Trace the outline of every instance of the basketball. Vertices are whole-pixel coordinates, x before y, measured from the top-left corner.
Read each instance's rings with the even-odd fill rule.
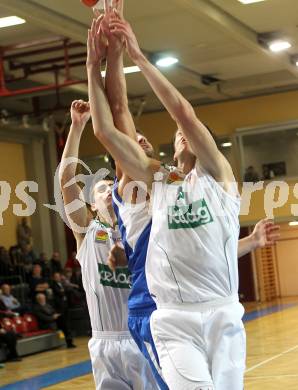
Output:
[[[91,8],[92,7],[96,6],[97,3],[103,3],[102,1],[94,0],[81,0],[81,4],[82,3],[86,6]]]

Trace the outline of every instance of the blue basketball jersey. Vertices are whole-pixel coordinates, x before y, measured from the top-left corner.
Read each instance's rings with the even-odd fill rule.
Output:
[[[118,182],[116,179],[113,191],[113,207],[118,220],[119,229],[121,234],[122,240],[128,260],[128,267],[132,276],[131,280],[132,284],[131,290],[128,301],[128,307],[130,312],[137,311],[143,311],[154,310],[156,307],[155,303],[151,297],[148,289],[145,271],[145,266],[148,244],[151,230],[152,220],[149,211],[149,203],[137,204],[125,203],[121,198],[118,192]]]

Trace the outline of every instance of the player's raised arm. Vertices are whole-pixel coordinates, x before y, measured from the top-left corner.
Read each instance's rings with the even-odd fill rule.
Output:
[[[125,173],[134,180],[141,181],[151,185],[153,179],[153,175],[151,167],[151,162],[137,142],[130,138],[126,135],[121,133],[114,125],[113,118],[105,92],[103,82],[100,71],[100,66],[103,56],[103,52],[104,48],[102,43],[103,35],[101,24],[101,16],[96,20],[93,21],[91,29],[88,31],[87,52],[87,63],[88,85],[91,114],[93,124],[94,134],[119,164]]]
[[[192,106],[181,94],[162,74],[157,68],[150,63],[140,49],[138,42],[132,29],[128,22],[119,19],[116,14],[115,18],[110,24],[110,30],[117,36],[125,38],[126,42],[127,52],[134,63],[139,66],[144,75],[154,91],[171,116],[176,122],[178,126],[183,132],[188,141],[193,152],[200,160],[200,164],[215,178],[219,181],[233,181],[234,179],[232,171],[228,163],[224,157],[219,151],[215,142],[209,131],[197,117]]]
[[[248,236],[243,238],[238,241],[238,258],[239,258],[256,249],[274,245],[276,241],[280,236],[279,229],[280,231],[280,226],[275,224],[273,221],[267,219],[263,219],[256,224],[254,229],[252,233]]]
[[[59,172],[59,177],[66,214],[75,236],[79,245],[81,234],[77,231],[88,226],[90,220],[87,207],[83,205],[82,192],[80,187],[77,182],[70,183],[75,179],[79,150],[79,146],[82,134],[87,122],[90,118],[90,111],[89,104],[81,100],[77,100],[72,103],[71,108],[71,116],[72,122],[62,157]],[[80,202],[82,207],[72,207],[73,202]]]
[[[109,22],[114,16],[114,10],[117,10],[120,18],[123,18],[124,0],[113,0],[111,6],[109,5],[107,0],[105,2],[105,16],[102,23],[104,33],[108,41],[107,60],[105,82],[105,88],[110,107],[112,113],[115,126],[121,132],[128,135],[132,139],[137,140],[136,130],[133,118],[130,112],[128,102],[126,82],[124,71],[123,55],[125,50],[124,45],[124,40],[120,37],[118,37],[111,33],[109,29]],[[118,180],[120,181],[118,190],[121,194],[121,190],[130,179],[126,175],[122,175],[122,170],[118,162],[116,160],[116,175]]]
[[[123,56],[125,48],[123,39],[110,33],[109,27],[109,23],[114,14],[113,10],[117,10],[120,18],[123,18],[123,14],[124,0],[113,0],[111,7],[106,0],[106,5],[105,16],[102,23],[103,25],[103,30],[108,39],[107,62],[105,81],[105,87],[107,96],[114,121],[115,126],[118,130],[136,140],[137,140],[135,125],[129,107],[128,102],[126,81],[123,69],[124,67],[123,60]]]

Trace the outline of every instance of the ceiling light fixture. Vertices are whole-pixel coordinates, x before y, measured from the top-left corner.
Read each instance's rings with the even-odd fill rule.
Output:
[[[130,67],[125,67],[123,68],[124,74],[128,74],[140,72],[141,71],[139,67],[137,66],[128,66]],[[105,78],[106,72],[106,71],[102,71],[101,73],[103,78],[104,76]]]
[[[166,153],[165,152],[161,152],[159,153],[160,157],[165,157],[166,155]]]
[[[0,28],[3,28],[18,25],[26,23],[26,20],[23,19],[16,16],[11,16],[7,17],[4,17],[0,18]]]
[[[266,1],[264,0],[237,0],[240,2],[245,5],[252,4],[252,3],[256,3]]]
[[[292,46],[291,43],[285,40],[276,40],[278,41],[274,41],[270,43],[269,44],[269,49],[273,52],[280,52],[288,49]]]
[[[156,65],[160,67],[168,67],[173,65],[177,63],[178,61],[178,59],[174,57],[169,56],[167,57],[160,58],[156,61]]]
[[[232,146],[232,142],[225,142],[221,144],[222,147],[227,148]]]
[[[128,66],[130,67],[125,67],[124,69],[124,73],[127,74],[139,72],[141,71],[139,67],[137,66]]]
[[[289,226],[298,226],[298,221],[291,221],[290,223],[289,221]]]

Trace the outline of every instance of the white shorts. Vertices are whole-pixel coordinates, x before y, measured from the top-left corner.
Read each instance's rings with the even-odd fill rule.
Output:
[[[129,332],[93,332],[88,344],[92,364],[93,374],[97,390],[158,390],[159,388],[156,383],[149,364],[140,351],[136,344],[131,337]]]
[[[244,313],[244,308],[238,301],[238,296],[220,299],[219,301],[200,304],[188,304],[166,305],[161,306],[151,315],[151,330],[158,354],[163,375],[167,384],[171,390],[243,390],[243,379],[245,367],[246,345],[246,340],[242,317]]]

